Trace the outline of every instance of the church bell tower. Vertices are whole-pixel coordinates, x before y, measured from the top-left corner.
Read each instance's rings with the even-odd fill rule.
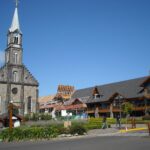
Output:
[[[16,0],[16,4],[14,13],[11,25],[9,29],[8,28],[7,39],[7,47],[5,51],[5,64],[0,69],[0,112],[1,114],[6,113],[8,113],[8,105],[10,101],[13,101],[13,103],[16,107],[19,112],[20,115],[28,114],[34,112],[35,114],[38,110],[37,105],[38,107],[38,86],[39,86],[38,82],[23,63],[22,57],[23,58],[22,37],[23,36],[20,27],[18,13],[18,0]]]
[[[16,1],[16,7],[14,12],[14,16],[13,17],[11,26],[8,31],[7,38],[7,46],[5,58],[6,63],[17,65],[22,65],[22,33],[20,29],[19,19],[18,14],[18,1]]]

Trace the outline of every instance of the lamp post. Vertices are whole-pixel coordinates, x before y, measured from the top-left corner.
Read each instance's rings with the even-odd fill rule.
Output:
[[[119,96],[117,97],[119,102],[119,106],[120,112],[119,110],[120,116],[120,129],[121,127],[121,120],[122,116],[121,111],[122,113],[121,109],[122,99],[123,97],[121,95],[117,95]]]
[[[9,106],[9,130],[12,131],[13,125],[12,116],[13,118],[13,101],[10,101]]]

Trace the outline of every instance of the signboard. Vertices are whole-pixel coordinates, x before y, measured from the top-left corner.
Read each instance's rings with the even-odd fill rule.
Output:
[[[66,117],[67,115],[67,114],[66,110],[61,110],[61,115],[62,117]]]

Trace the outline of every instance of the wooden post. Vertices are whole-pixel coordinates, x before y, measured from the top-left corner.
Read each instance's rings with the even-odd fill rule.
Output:
[[[148,125],[148,129],[149,135],[150,137],[150,122],[146,125]]]
[[[9,103],[9,130],[12,131],[13,125],[12,116],[13,118],[13,104],[11,103]]]
[[[136,128],[136,124],[135,119],[133,116],[131,120],[132,128]]]

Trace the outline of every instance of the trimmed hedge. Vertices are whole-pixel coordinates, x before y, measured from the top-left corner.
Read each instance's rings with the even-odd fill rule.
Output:
[[[101,123],[102,125],[102,122],[103,118],[92,118],[88,119],[88,121],[89,127],[91,124],[91,128],[90,128],[91,130],[93,126],[95,128],[98,127]],[[149,122],[150,118],[150,116],[145,116],[141,117],[137,117],[137,119],[135,116],[135,120],[136,124],[144,124]],[[107,118],[107,124],[109,125],[113,124],[116,124],[116,119],[114,118]],[[121,122],[122,124],[126,124],[126,118],[121,118]],[[132,118],[133,117],[129,118],[127,122],[130,124],[131,124]]]
[[[150,120],[150,115],[146,115],[148,116],[144,116],[143,115],[142,120]]]
[[[85,126],[88,130],[93,129],[100,129],[102,125],[102,119],[100,118],[91,118],[89,119],[88,120],[88,121],[85,125]]]

